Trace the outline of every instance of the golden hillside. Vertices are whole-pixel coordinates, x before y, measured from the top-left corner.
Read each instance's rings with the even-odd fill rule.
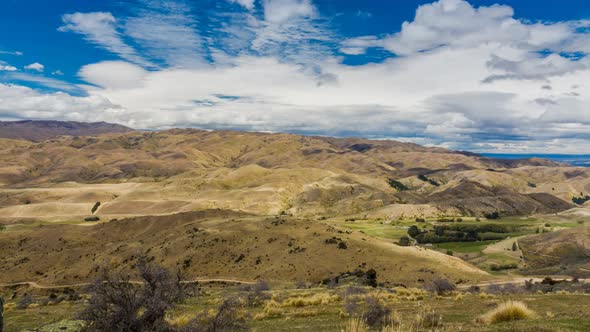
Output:
[[[572,197],[584,192],[590,185],[588,170],[539,161],[504,162],[438,148],[428,148],[408,143],[301,136],[288,134],[273,134],[176,129],[162,132],[112,134],[93,137],[62,137],[37,143],[13,140],[0,140],[0,213],[5,220],[44,218],[50,220],[76,220],[88,214],[95,202],[102,202],[97,214],[110,219],[128,216],[167,214],[213,208],[236,210],[265,215],[287,212],[298,216],[356,214],[385,208],[394,217],[398,208],[406,211],[419,210],[412,207],[426,205],[430,215],[462,214],[479,215],[496,211],[507,215],[557,212],[569,208]]]

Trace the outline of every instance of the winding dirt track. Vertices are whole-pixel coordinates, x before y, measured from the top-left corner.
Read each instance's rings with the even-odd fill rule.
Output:
[[[26,281],[24,282],[13,283],[7,284],[0,284],[0,288],[1,287],[28,286],[33,288],[42,289],[57,289],[70,288],[83,287],[91,285],[91,283],[84,283],[61,285],[41,285],[36,282],[32,281]],[[240,284],[255,284],[255,281],[249,281],[233,279],[216,278],[210,279],[199,279],[182,281],[180,282],[184,284],[201,283],[209,283],[218,282]],[[129,283],[136,284],[143,284],[143,282],[137,281],[132,281]]]

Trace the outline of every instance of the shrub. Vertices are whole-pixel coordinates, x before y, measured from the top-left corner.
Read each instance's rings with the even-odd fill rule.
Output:
[[[488,219],[493,219],[491,220],[500,219],[500,215],[499,212],[491,212],[493,213],[489,213],[485,214],[485,217]]]
[[[426,284],[426,289],[431,292],[435,293],[439,295],[443,295],[450,292],[454,291],[456,288],[455,284],[454,284],[448,280],[443,278],[435,278],[435,279],[431,281],[427,286]]]
[[[92,208],[91,211],[92,214],[94,214],[100,206],[101,204],[101,202],[96,202]]]
[[[297,289],[304,289],[308,288],[307,283],[304,281],[301,280],[296,282],[295,287]]]
[[[442,316],[433,309],[427,308],[423,308],[417,315],[415,324],[418,329],[429,329],[436,328],[442,325]]]
[[[579,197],[573,197],[572,199],[573,203],[577,204],[578,205],[582,205],[588,201],[590,200],[590,196],[586,195],[585,196]]]
[[[151,264],[146,257],[139,256],[137,266],[138,274],[142,283],[134,283],[128,274],[116,273],[110,273],[107,269],[103,269],[100,275],[90,287],[88,292],[92,295],[87,305],[80,314],[80,319],[86,321],[86,331],[170,331],[173,327],[165,320],[166,312],[173,307],[184,298],[186,289],[180,283],[180,275],[173,276],[170,272],[161,267]]]
[[[518,247],[515,241],[512,245],[512,251],[517,251],[518,249]]]
[[[349,315],[353,315],[357,314],[360,310],[360,300],[358,296],[347,296],[345,299],[344,304],[344,308],[345,312]]]
[[[267,282],[262,280],[258,280],[255,284],[242,287],[242,290],[246,292],[245,300],[248,306],[255,306],[260,305],[264,301],[270,299],[270,294],[266,292],[269,291],[270,287]]]
[[[408,235],[413,238],[420,234],[421,233],[417,226],[416,225],[412,225],[408,230]]]
[[[423,223],[427,221],[423,218],[417,218],[414,220],[418,223]]]
[[[480,323],[489,324],[494,324],[502,322],[506,322],[520,320],[530,319],[534,317],[535,313],[526,306],[523,302],[513,301],[508,301],[501,304],[495,309],[477,318],[476,321]]]
[[[402,183],[396,180],[392,179],[388,179],[387,181],[390,186],[398,191],[406,191],[410,189],[405,185]]]
[[[441,185],[436,181],[432,179],[430,179],[426,176],[421,174],[417,176],[418,179],[424,182],[427,182],[432,185],[437,187]]]
[[[391,308],[388,307],[381,303],[378,297],[374,296],[370,296],[365,298],[366,306],[364,313],[362,315],[363,320],[371,327],[376,327],[381,326],[385,324],[387,319],[391,313]]]
[[[494,264],[490,266],[490,269],[493,271],[500,271],[513,269],[517,269],[518,267],[519,266],[515,263],[509,263],[507,264]]]
[[[0,224],[0,231],[2,231],[6,229],[6,226],[2,224]]]
[[[242,306],[241,301],[235,297],[230,297],[223,300],[213,315],[212,315],[207,312],[201,312],[196,318],[189,322],[184,331],[189,332],[229,332],[248,331],[250,330],[241,312]]]
[[[372,269],[369,269],[366,273],[366,284],[374,288],[377,287],[377,274],[376,270]]]
[[[23,298],[19,301],[17,302],[16,307],[18,309],[25,309],[27,308],[33,303],[33,299],[31,295],[29,294],[25,294]]]
[[[407,236],[402,236],[399,241],[399,245],[402,246],[410,246],[411,242],[410,243],[410,238]]]

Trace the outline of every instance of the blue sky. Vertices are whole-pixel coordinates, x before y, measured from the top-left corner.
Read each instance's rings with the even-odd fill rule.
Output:
[[[115,122],[141,129],[164,129],[174,127],[192,127],[396,139],[430,145],[482,152],[534,153],[539,152],[590,153],[590,57],[590,5],[587,1],[561,0],[466,1],[462,0],[417,1],[275,0],[138,0],[132,1],[58,0],[5,0],[0,17],[0,119],[44,119]]]

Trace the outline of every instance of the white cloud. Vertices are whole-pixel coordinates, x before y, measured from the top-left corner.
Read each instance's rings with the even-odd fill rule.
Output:
[[[74,97],[62,92],[52,93],[41,93],[26,87],[14,85],[0,84],[0,113],[5,117],[20,119],[58,119],[82,121],[94,121],[92,117],[99,118],[109,117],[106,114],[113,114],[121,111],[118,107],[107,100],[98,96],[78,97]]]
[[[343,53],[351,55],[360,55],[365,53],[368,48],[383,47],[383,41],[375,36],[363,36],[359,37],[348,39],[342,42],[340,50]]]
[[[138,128],[160,128],[193,126],[211,129],[220,128],[393,138],[458,149],[542,152],[569,151],[568,144],[578,144],[575,151],[590,153],[590,126],[590,69],[586,58],[574,59],[558,52],[582,51],[589,34],[578,28],[586,26],[587,22],[535,23],[515,19],[512,8],[498,5],[475,8],[462,0],[443,0],[419,7],[415,19],[387,36],[363,36],[335,44],[336,36],[310,0],[269,0],[260,2],[263,12],[240,10],[214,29],[224,32],[222,39],[204,38],[198,32],[203,30],[181,3],[156,15],[149,9],[165,2],[144,0],[144,7],[118,22],[111,14],[67,19],[65,30],[82,33],[87,39],[119,54],[125,61],[107,61],[83,66],[78,76],[89,85],[73,87],[84,90],[86,97],[75,97],[64,94],[43,94],[17,86],[0,86],[0,112],[8,112],[5,102],[17,112],[24,109],[17,105],[21,99],[28,108],[21,117],[35,117],[117,122]],[[374,46],[399,55],[380,62],[354,66],[345,65],[333,51],[338,48],[344,54],[361,54]],[[148,70],[135,58],[139,52],[168,65]],[[207,52],[218,62],[200,66],[185,59],[190,54],[199,62]],[[137,41],[131,52],[116,48],[126,39]],[[160,36],[148,36],[150,17]],[[173,36],[183,40],[169,41],[161,36]],[[58,86],[60,81],[37,82]],[[42,107],[42,114],[33,113],[34,107]],[[21,79],[40,80],[34,74]]]
[[[15,81],[29,82],[34,83],[56,90],[65,91],[73,93],[78,93],[82,91],[78,86],[70,83],[53,78],[50,78],[38,75],[34,75],[26,73],[16,72],[10,72],[5,77]]]
[[[138,45],[143,54],[147,55],[152,59],[163,61],[170,66],[194,67],[204,64],[205,52],[202,39],[197,30],[195,18],[190,15],[191,8],[184,1],[158,0],[142,0],[143,5],[137,10],[137,14],[126,18],[123,28],[126,36],[132,38]]]
[[[121,61],[109,61],[85,66],[80,69],[79,76],[87,82],[104,88],[113,89],[135,88],[142,85],[142,80],[146,77],[148,72],[143,69],[142,67]]]
[[[12,66],[7,63],[3,61],[0,61],[0,71],[17,71],[18,69],[16,67]]]
[[[135,63],[145,66],[153,66],[151,63],[145,60],[130,46],[124,42],[121,35],[116,26],[116,19],[111,13],[105,12],[93,12],[91,13],[79,13],[67,14],[62,17],[64,25],[57,30],[64,32],[73,32],[83,35],[86,40],[120,56],[120,57],[129,61]]]
[[[310,0],[264,0],[264,16],[266,21],[274,23],[282,23],[294,18],[309,18],[316,15],[316,9]]]
[[[36,62],[34,63],[32,63],[24,67],[24,69],[31,70],[39,72],[43,72],[45,67],[44,66],[43,64]]]
[[[249,10],[253,10],[255,7],[255,0],[228,0],[229,2],[236,3],[240,4],[240,5]]]
[[[17,51],[10,51],[0,50],[0,54],[12,55],[21,56],[23,55],[23,52]]]
[[[420,52],[436,50],[441,47],[475,47],[485,44],[508,45],[527,50],[540,50],[549,49],[574,51],[576,45],[583,44],[587,40],[587,36],[574,33],[576,29],[588,26],[588,22],[580,21],[554,23],[550,24],[525,22],[515,19],[513,10],[510,6],[500,5],[484,6],[476,8],[464,0],[441,0],[418,7],[413,21],[403,23],[401,31],[387,36],[376,42],[369,43],[365,47],[381,47],[397,55],[408,56]],[[344,43],[355,42],[353,39]]]
[[[587,65],[585,61],[574,61],[563,57],[557,54],[551,54],[544,57],[531,57],[518,61],[513,61],[501,58],[493,54],[488,62],[488,66],[492,69],[499,71],[502,74],[495,74],[485,79],[484,82],[489,82],[500,79],[544,79],[548,77],[562,75],[573,71],[586,69]]]
[[[266,57],[270,56],[279,58],[283,61],[305,65],[307,69],[320,74],[324,72],[317,64],[334,54],[330,45],[336,40],[334,34],[328,26],[326,21],[320,16],[316,8],[310,0],[267,0],[263,1],[264,9],[264,20],[252,22],[255,35],[250,47],[254,54]]]

